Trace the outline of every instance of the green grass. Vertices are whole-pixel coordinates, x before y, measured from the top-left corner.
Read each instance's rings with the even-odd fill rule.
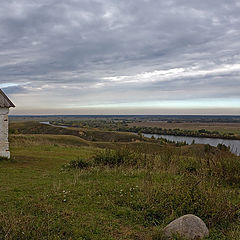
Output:
[[[50,126],[50,125],[41,124],[37,122],[15,122],[10,124],[10,133],[15,134],[39,134],[62,135],[68,135],[80,137],[80,138],[86,140],[84,141],[97,142],[133,142],[140,141],[140,136],[130,133],[125,133],[110,131],[105,131],[97,129],[81,128],[76,128],[72,127],[66,128]]]
[[[200,145],[179,147],[167,146],[152,142],[97,142],[84,140],[76,136],[42,134],[28,135],[17,134],[10,137],[12,155],[11,160],[0,160],[0,239],[160,239],[161,229],[174,219],[184,214],[191,213],[196,214],[204,220],[210,229],[210,239],[239,239],[240,227],[238,218],[240,213],[239,182],[240,173],[239,158],[234,156],[230,153],[213,148],[207,149]],[[80,169],[62,168],[66,163],[80,160],[91,164],[86,168]],[[146,164],[129,164],[129,156],[133,156],[132,150],[139,161],[146,161]],[[105,166],[95,159],[107,159]],[[107,147],[113,149],[104,152],[100,149]],[[119,152],[121,148],[128,149],[124,152]],[[111,165],[107,163],[111,156]]]

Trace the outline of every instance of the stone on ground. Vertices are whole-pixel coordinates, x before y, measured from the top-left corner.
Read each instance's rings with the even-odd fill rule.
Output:
[[[207,228],[205,223],[198,217],[194,215],[190,214],[181,217],[173,221],[164,228],[163,232],[163,236],[167,239],[171,239],[171,237],[173,237],[177,235],[183,237],[187,239],[203,239],[203,238],[208,236],[209,232],[208,228]]]

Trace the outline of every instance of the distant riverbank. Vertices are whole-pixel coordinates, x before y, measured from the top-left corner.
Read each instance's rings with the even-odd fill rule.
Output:
[[[192,144],[193,142],[197,144],[209,144],[209,145],[217,147],[218,144],[223,144],[230,148],[231,152],[237,155],[240,155],[240,140],[235,138],[231,139],[229,135],[229,138],[219,137],[213,135],[209,137],[205,137],[204,135],[197,136],[179,135],[174,135],[177,134],[183,134],[183,132],[176,132],[176,128],[174,134],[162,134],[150,133],[148,132],[155,131],[161,131],[165,132],[167,131],[174,132],[170,129],[157,129],[146,127],[148,128],[141,128],[141,131],[145,130],[149,133],[140,133],[144,136],[150,138],[153,136],[156,138],[162,138],[166,139],[170,141],[181,142],[185,142],[188,144]],[[129,132],[136,133],[140,130],[139,128],[133,127],[134,128],[118,129],[118,131],[125,131]],[[68,126],[51,124],[49,121],[47,121],[39,123],[44,124],[56,127],[65,128],[70,127]],[[186,132],[190,134],[191,130]],[[203,134],[204,133],[198,132],[199,134]],[[210,133],[207,130],[206,133]]]
[[[240,135],[232,132],[222,133],[218,131],[212,131],[204,129],[195,130],[189,129],[185,129],[173,128],[175,129],[170,128],[170,129],[155,127],[136,126],[132,126],[127,128],[126,131],[138,133],[156,134],[161,135],[167,135],[184,137],[188,137],[207,138],[223,139],[236,140],[240,140]]]
[[[230,148],[231,152],[237,155],[240,155],[240,140],[235,140],[216,138],[209,138],[197,137],[181,136],[167,135],[151,134],[143,133],[142,135],[146,137],[151,138],[152,136],[157,139],[158,138],[162,138],[166,139],[170,141],[181,142],[185,142],[188,144],[192,144],[193,142],[197,144],[208,144],[215,147],[219,144],[223,144]]]

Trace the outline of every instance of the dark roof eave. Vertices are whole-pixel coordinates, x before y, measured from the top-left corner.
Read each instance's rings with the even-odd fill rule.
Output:
[[[12,107],[14,108],[15,106],[11,101],[1,89],[0,90],[0,94],[2,94],[9,104],[9,108]]]

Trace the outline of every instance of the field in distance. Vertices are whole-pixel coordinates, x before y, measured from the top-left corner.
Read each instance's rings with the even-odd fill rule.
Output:
[[[240,123],[236,123],[226,122],[222,123],[222,122],[180,122],[157,121],[140,121],[142,122],[137,122],[129,123],[129,126],[146,127],[153,127],[169,129],[193,130],[199,130],[204,129],[210,131],[218,131],[218,132],[223,134],[228,133],[233,133],[237,135],[240,135]]]
[[[197,131],[203,129],[210,131],[216,131],[222,134],[233,134],[238,137],[240,137],[240,116],[200,116],[196,115],[192,116],[184,115],[177,115],[173,116],[163,115],[122,115],[118,116],[110,115],[93,115],[95,116],[88,115],[62,116],[10,116],[10,121],[13,122],[38,121],[39,122],[44,121],[48,121],[57,123],[61,123],[74,124],[78,126],[76,123],[87,122],[95,122],[96,127],[102,128],[103,126],[102,122],[105,122],[105,126],[111,123],[125,123],[129,127],[137,126],[138,127],[152,127],[168,129],[192,130]]]

